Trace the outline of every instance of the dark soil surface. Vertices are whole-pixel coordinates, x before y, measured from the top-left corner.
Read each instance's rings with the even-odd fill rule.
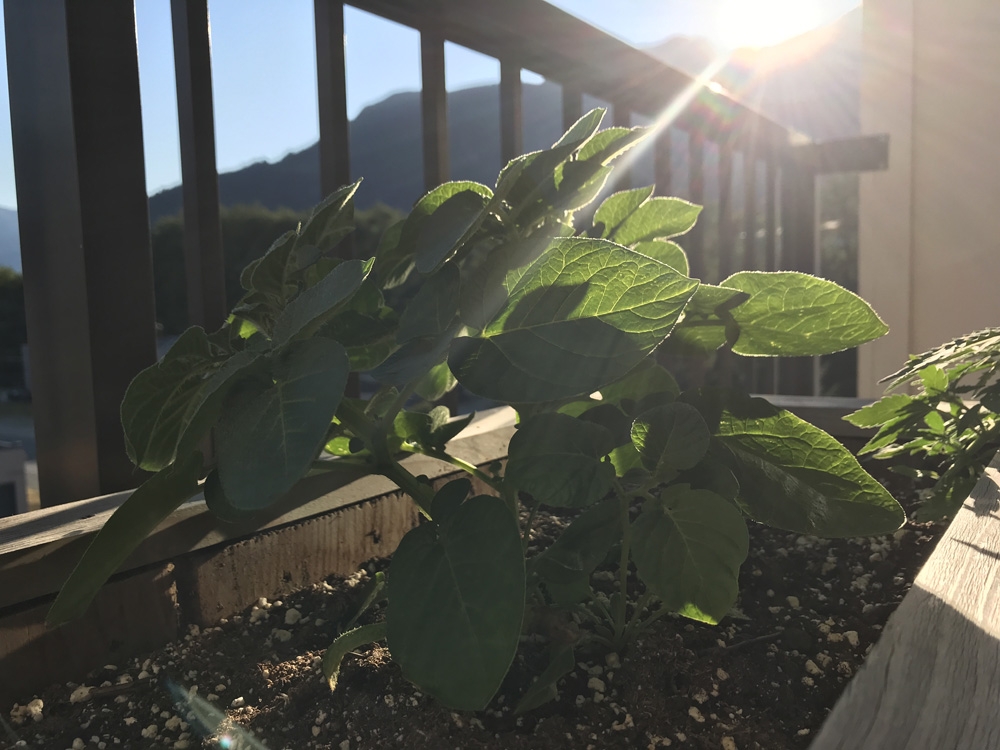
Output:
[[[512,708],[542,666],[545,649],[538,636],[526,637],[509,676],[488,710],[477,713],[457,713],[441,707],[404,680],[383,647],[367,648],[345,658],[339,687],[331,694],[318,668],[322,652],[357,606],[362,583],[386,561],[373,561],[349,580],[332,579],[274,602],[261,601],[248,611],[142,658],[88,675],[83,685],[58,685],[15,706],[0,747],[83,748],[241,748],[358,750],[394,747],[433,750],[496,748],[711,748],[721,750],[781,750],[807,747],[846,684],[855,673],[940,536],[941,526],[909,525],[890,537],[825,541],[751,526],[751,555],[743,567],[738,611],[715,627],[664,616],[627,654],[578,653],[578,667],[559,684],[559,699],[518,718]],[[889,487],[911,509],[904,482]],[[538,535],[554,532],[561,520],[549,517]]]

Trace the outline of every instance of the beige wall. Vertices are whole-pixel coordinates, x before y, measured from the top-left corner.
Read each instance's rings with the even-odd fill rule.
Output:
[[[1000,326],[1000,2],[996,0],[864,0],[864,50],[861,116],[862,133],[890,133],[890,170],[861,177],[859,289],[892,328],[888,337],[863,347],[859,357],[859,396],[878,396],[882,390],[876,381],[901,366],[908,353],[922,351],[963,333],[989,326]]]

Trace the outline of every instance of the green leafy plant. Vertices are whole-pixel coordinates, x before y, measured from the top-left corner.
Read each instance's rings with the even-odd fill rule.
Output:
[[[863,450],[879,459],[898,461],[891,469],[917,480],[928,480],[933,483],[915,515],[919,520],[934,520],[953,515],[961,506],[1000,445],[1000,329],[990,328],[960,337],[919,355],[912,355],[905,366],[882,381],[888,383],[885,397],[844,418],[856,426],[879,429]],[[905,456],[922,458],[920,468],[898,459]],[[915,395],[897,391],[904,388],[913,388]]]
[[[220,331],[187,330],[159,364],[141,373],[129,387],[121,412],[129,454],[137,466],[156,473],[123,504],[93,542],[50,610],[50,622],[62,623],[81,613],[99,587],[160,520],[198,492],[221,519],[248,519],[289,497],[314,496],[366,474],[384,474],[410,495],[426,519],[400,542],[387,575],[365,602],[387,600],[385,619],[355,627],[355,616],[328,650],[323,669],[334,685],[342,656],[362,643],[383,638],[406,677],[450,707],[479,710],[491,700],[512,662],[523,629],[570,610],[591,624],[571,637],[552,637],[552,662],[523,698],[522,711],[544,702],[587,643],[621,649],[658,618],[673,612],[715,624],[736,601],[738,573],[748,549],[747,518],[805,534],[849,536],[890,532],[905,520],[902,509],[831,436],[788,413],[734,391],[703,389],[683,393],[655,356],[665,346],[705,357],[724,346],[744,356],[820,355],[882,336],[887,328],[863,300],[830,282],[798,273],[737,273],[716,286],[690,279],[685,252],[672,240],[692,229],[701,208],[680,199],[652,196],[652,187],[619,192],[603,200],[586,228],[575,227],[575,212],[598,198],[615,158],[643,138],[643,129],[597,129],[604,113],[596,109],[577,122],[552,148],[519,157],[503,168],[495,187],[455,181],[432,190],[384,234],[374,258],[341,260],[331,253],[351,228],[353,184],[328,197],[305,224],[281,237],[241,274],[245,295]],[[430,404],[456,386],[516,408],[520,419],[504,473],[481,470],[449,452],[449,443],[471,420]],[[457,466],[491,486],[496,495],[471,496],[471,481],[455,480],[436,492],[399,462],[408,453],[425,454]],[[525,554],[536,513],[542,505],[575,516],[552,546],[529,558]],[[381,386],[368,400],[344,396],[350,372],[369,373]],[[607,596],[591,588],[591,575],[609,559],[617,563],[618,589]],[[211,437],[211,459],[201,450]]]

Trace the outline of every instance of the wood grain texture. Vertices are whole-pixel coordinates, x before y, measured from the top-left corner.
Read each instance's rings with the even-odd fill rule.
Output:
[[[0,519],[0,610],[56,592],[63,583],[94,534],[130,493],[125,492],[69,504],[46,511]],[[283,501],[252,525],[223,524],[208,512],[200,496],[183,505],[152,533],[124,564],[122,571],[171,559],[176,555],[252,536],[262,531],[287,525],[393,492],[397,486],[382,476],[368,476],[344,486],[325,492],[313,482],[323,482],[323,476],[309,481],[313,486],[305,489],[301,484]],[[513,432],[514,414],[511,409],[498,409],[482,413],[452,444],[453,453],[477,466],[506,457],[506,446]],[[455,469],[448,464],[415,454],[401,462],[415,475],[423,474],[432,479],[452,473]]]
[[[126,659],[151,650],[178,637],[178,616],[173,567],[168,565],[139,572],[111,582],[103,588],[85,615],[70,625],[54,630],[47,628],[44,621],[48,603],[30,605],[15,612],[0,615],[0,704],[7,711],[14,700],[21,700],[52,684],[74,679],[79,680],[88,672],[109,663],[123,664]]]
[[[881,638],[823,726],[810,750],[984,750],[1000,747],[1000,561],[1000,457],[998,453],[945,534],[896,612],[892,615]]]

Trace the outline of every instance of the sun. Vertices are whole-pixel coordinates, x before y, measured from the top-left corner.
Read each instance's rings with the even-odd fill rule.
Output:
[[[817,0],[726,0],[719,5],[717,24],[719,40],[729,48],[770,46],[815,27],[822,20]]]

